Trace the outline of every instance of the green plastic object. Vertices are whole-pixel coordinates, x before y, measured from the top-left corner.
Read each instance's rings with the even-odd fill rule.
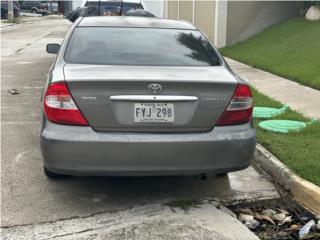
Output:
[[[279,108],[263,107],[254,107],[253,112],[254,119],[255,118],[261,118],[265,119],[275,117],[280,115],[284,113],[288,108],[288,106],[286,105],[282,106],[284,107],[277,109]]]
[[[278,133],[287,133],[295,131],[295,132],[300,131],[306,127],[308,125],[317,122],[316,118],[306,123],[305,122],[289,120],[269,120],[263,121],[259,123],[259,127],[265,130]]]

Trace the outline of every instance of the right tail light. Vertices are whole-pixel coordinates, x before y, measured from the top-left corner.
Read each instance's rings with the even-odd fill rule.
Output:
[[[253,109],[253,105],[252,94],[249,86],[244,84],[238,84],[231,101],[225,111],[219,119],[216,124],[216,126],[236,125],[240,124],[244,124],[250,121],[250,120],[252,116]]]

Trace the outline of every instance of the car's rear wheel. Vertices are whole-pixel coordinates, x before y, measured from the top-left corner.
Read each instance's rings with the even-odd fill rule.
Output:
[[[46,176],[47,177],[51,179],[56,179],[65,178],[66,176],[67,175],[59,174],[55,173],[49,170],[45,167],[44,168],[44,172]]]
[[[31,13],[36,14],[37,14],[37,10],[36,9],[32,9],[31,12]]]

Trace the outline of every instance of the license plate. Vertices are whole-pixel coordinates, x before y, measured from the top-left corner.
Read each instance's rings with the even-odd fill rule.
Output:
[[[174,122],[175,117],[174,114],[174,104],[172,103],[135,103],[134,106],[134,122],[139,123],[170,123]]]

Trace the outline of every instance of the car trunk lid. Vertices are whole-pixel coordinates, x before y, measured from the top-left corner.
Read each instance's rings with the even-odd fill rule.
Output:
[[[208,67],[197,67],[121,66],[117,66],[74,64],[65,64],[64,69],[65,79],[69,89],[77,105],[93,129],[97,131],[172,132],[192,132],[207,131],[211,129],[227,107],[237,85],[237,81],[231,73],[222,66]],[[143,111],[150,113],[154,108],[164,112],[167,116],[161,115],[158,119],[147,117],[148,114],[142,115]],[[150,85],[161,86],[160,93],[148,91]],[[170,111],[174,111],[168,116]]]

